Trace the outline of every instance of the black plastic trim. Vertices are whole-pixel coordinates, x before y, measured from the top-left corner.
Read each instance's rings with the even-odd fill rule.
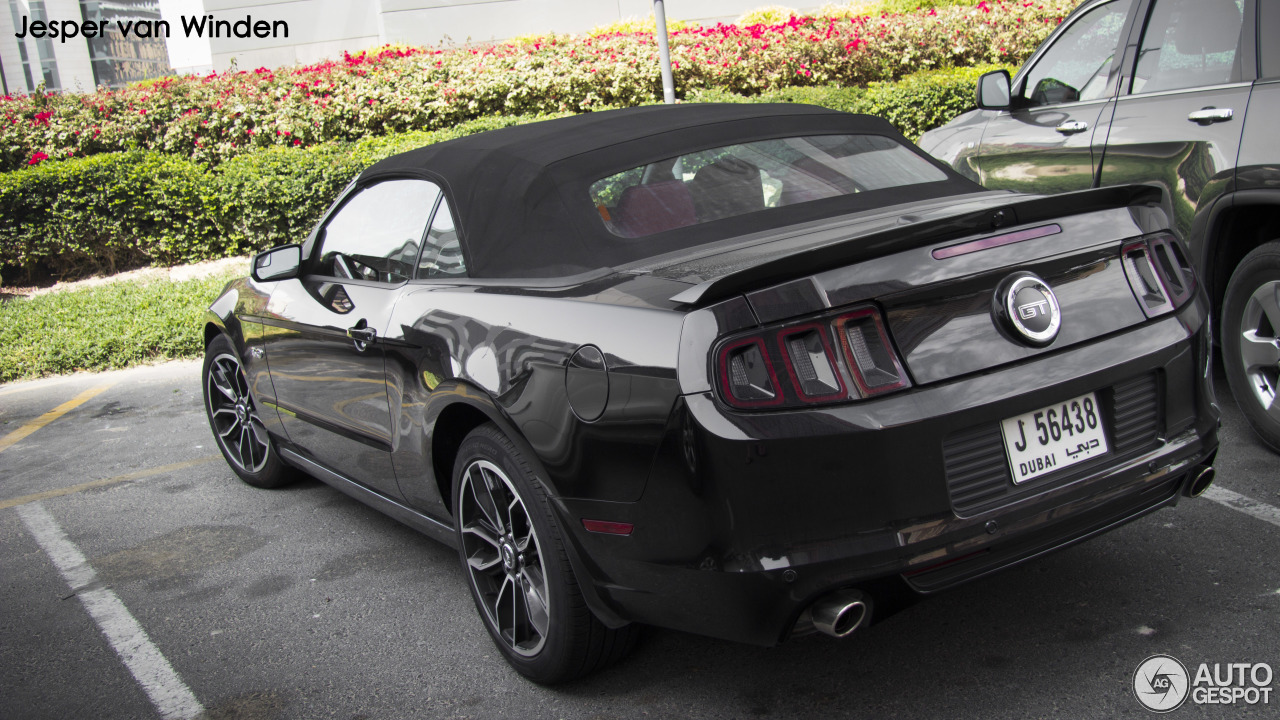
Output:
[[[452,548],[457,549],[456,538],[453,527],[414,510],[390,498],[321,465],[288,448],[280,448],[280,455],[289,464],[313,476],[349,496],[403,523]]]

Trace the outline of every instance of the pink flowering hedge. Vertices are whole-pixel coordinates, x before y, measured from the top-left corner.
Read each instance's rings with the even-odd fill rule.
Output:
[[[662,95],[653,34],[641,32],[587,37],[551,35],[536,39],[468,48],[387,50],[314,65],[167,79],[151,85],[99,93],[12,97],[0,99],[0,170],[14,170],[51,160],[146,148],[213,165],[257,148],[310,146],[335,140],[348,141],[412,130],[446,128],[478,117],[584,111],[651,102]],[[678,93],[711,90],[749,95],[805,86],[859,86],[894,79],[922,70],[992,63],[1015,66],[1025,59],[1074,6],[1077,0],[1035,0],[1031,2],[989,2],[875,17],[794,17],[784,24],[694,26],[675,31],[670,40]]]

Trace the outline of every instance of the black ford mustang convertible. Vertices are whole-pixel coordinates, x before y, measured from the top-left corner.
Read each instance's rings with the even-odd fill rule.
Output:
[[[1209,386],[1206,299],[1152,187],[1118,187],[1047,197],[987,191],[923,154],[882,120],[799,105],[650,107],[578,116],[484,133],[391,157],[366,170],[342,193],[306,241],[256,256],[250,278],[231,283],[208,312],[203,378],[209,422],[232,469],[249,484],[271,488],[302,470],[458,549],[482,621],[511,665],[540,683],[569,679],[610,664],[631,647],[637,624],[651,624],[762,645],[814,631],[842,637],[917,598],[1080,541],[1205,490],[1211,479],[1218,417]]]

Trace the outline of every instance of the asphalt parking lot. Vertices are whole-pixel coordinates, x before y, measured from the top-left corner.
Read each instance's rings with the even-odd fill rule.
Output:
[[[1224,421],[1216,494],[1155,514],[1095,540],[941,595],[840,642],[817,635],[767,649],[651,629],[630,659],[592,678],[552,690],[529,684],[506,667],[480,624],[453,552],[314,480],[273,492],[241,484],[220,459],[202,414],[196,362],[0,386],[0,718],[640,718],[848,717],[889,718],[1147,717],[1130,688],[1141,661],[1160,652],[1179,658],[1193,673],[1200,663],[1267,663],[1280,670],[1280,459],[1253,439],[1220,382]],[[1174,717],[1275,717],[1280,697],[1265,705],[1198,705],[1188,701]]]

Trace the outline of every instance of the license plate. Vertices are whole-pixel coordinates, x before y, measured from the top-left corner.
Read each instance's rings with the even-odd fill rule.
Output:
[[[1002,429],[1006,451],[1014,483],[1019,484],[1106,453],[1108,448],[1101,417],[1101,409],[1094,394],[1090,393],[1028,413],[1003,420]]]

